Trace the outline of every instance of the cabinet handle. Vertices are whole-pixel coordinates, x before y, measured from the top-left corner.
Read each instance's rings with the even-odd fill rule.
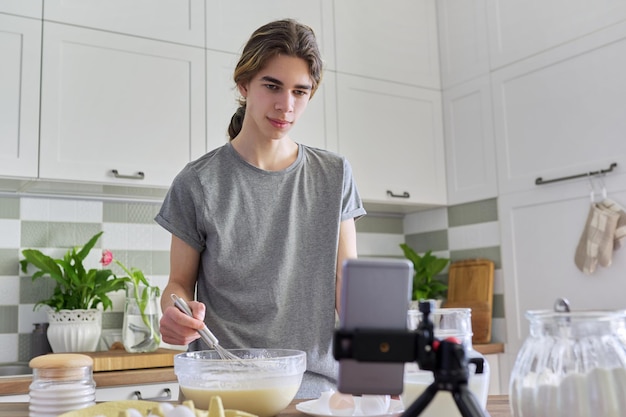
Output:
[[[165,388],[160,392],[163,394],[156,397],[150,398],[143,398],[140,391],[134,391],[132,395],[136,397],[137,400],[152,401],[171,401],[172,397],[170,388]]]
[[[111,172],[114,176],[115,178],[126,179],[130,179],[143,180],[145,176],[144,172],[140,171],[133,175],[127,175],[119,174],[118,170],[116,169],[112,169]]]
[[[386,191],[387,195],[394,198],[410,198],[410,194],[406,191],[405,191],[401,194],[394,194],[392,191],[388,190]]]

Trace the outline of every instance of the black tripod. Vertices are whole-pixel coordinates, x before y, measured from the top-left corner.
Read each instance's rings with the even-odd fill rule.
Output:
[[[476,373],[483,373],[484,362],[482,358],[467,359],[464,348],[458,341],[450,339],[440,340],[434,338],[433,324],[430,320],[431,304],[427,302],[419,302],[419,308],[423,315],[423,319],[415,332],[362,329],[351,331],[339,330],[335,332],[334,348],[333,352],[335,359],[351,358],[359,361],[380,362],[409,362],[416,361],[420,369],[432,371],[434,375],[434,381],[404,412],[402,417],[418,417],[440,390],[449,391],[463,417],[490,417],[487,411],[483,410],[468,387],[469,372],[468,363],[476,364]],[[388,349],[383,352],[376,348],[384,344]]]

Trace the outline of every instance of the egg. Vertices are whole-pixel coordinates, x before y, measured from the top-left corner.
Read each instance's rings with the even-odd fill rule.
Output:
[[[188,407],[183,405],[178,405],[180,406],[176,406],[172,409],[166,413],[166,417],[195,417],[195,413]]]
[[[334,392],[329,398],[328,406],[331,414],[337,416],[350,416],[354,414],[355,408],[355,404],[354,397],[351,395]]]
[[[360,406],[362,414],[366,416],[387,414],[390,408],[391,400],[389,395],[363,395],[361,397]]]

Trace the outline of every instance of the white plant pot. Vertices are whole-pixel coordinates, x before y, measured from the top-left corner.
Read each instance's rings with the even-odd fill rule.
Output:
[[[97,309],[78,309],[76,310],[61,310],[57,312],[50,310],[48,312],[49,328],[48,326],[47,334],[53,353],[76,352],[95,352],[99,342],[102,329],[102,311]]]

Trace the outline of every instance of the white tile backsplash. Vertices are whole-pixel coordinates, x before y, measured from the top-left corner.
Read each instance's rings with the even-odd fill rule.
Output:
[[[0,352],[2,352],[2,358],[0,361],[8,363],[18,361],[18,334],[0,334]]]
[[[415,213],[407,214],[403,220],[403,226],[404,234],[408,235],[413,234],[429,232],[433,231],[444,230],[448,228],[448,215],[447,208],[444,207],[431,210],[421,211]]]
[[[20,220],[8,219],[0,219],[0,248],[13,248],[20,247]]]
[[[455,227],[448,228],[448,244],[450,250],[459,250],[497,246],[500,246],[500,239],[499,222],[495,221]]]
[[[0,305],[15,305],[15,300],[19,300],[19,277],[15,276],[4,276],[0,278]]]

